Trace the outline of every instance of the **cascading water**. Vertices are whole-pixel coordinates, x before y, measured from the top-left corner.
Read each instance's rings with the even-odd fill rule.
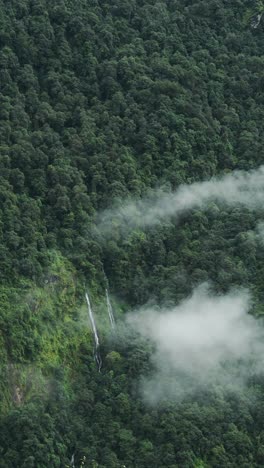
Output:
[[[100,357],[99,347],[100,345],[98,335],[94,318],[88,293],[86,291],[85,295],[88,308],[88,312],[90,320],[92,327],[94,338],[95,345],[94,348],[94,354],[95,360],[97,364],[99,372],[100,372],[102,364],[101,355]]]
[[[75,455],[73,454],[71,458],[70,465],[72,468],[75,468]]]
[[[114,331],[116,327],[115,320],[113,312],[113,309],[111,304],[109,295],[108,290],[106,287],[106,298],[108,314],[111,326],[111,327]]]

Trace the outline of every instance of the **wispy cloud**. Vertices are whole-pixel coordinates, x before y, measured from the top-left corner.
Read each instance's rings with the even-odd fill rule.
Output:
[[[155,346],[155,351],[153,356],[154,372],[152,376],[145,379],[142,387],[145,398],[152,403],[171,397],[179,399],[194,392],[199,388],[220,384],[234,387],[243,385],[252,372],[258,371],[262,368],[264,347],[263,337],[263,331],[256,319],[248,314],[250,306],[250,295],[246,290],[234,291],[222,296],[212,295],[207,284],[201,286],[194,291],[192,296],[173,309],[165,310],[142,309],[130,315],[129,321],[139,333],[153,342]]]
[[[213,178],[208,181],[179,186],[179,189],[171,193],[165,193],[161,191],[155,192],[151,198],[147,198],[131,202],[125,202],[116,208],[107,210],[99,215],[97,226],[98,231],[103,235],[110,235],[117,227],[123,235],[138,226],[143,227],[151,226],[170,217],[177,218],[187,211],[199,207],[205,207],[211,200],[231,206],[236,205],[241,205],[250,209],[256,209],[263,208],[264,198],[264,165],[258,169],[248,172],[238,171],[225,175],[220,178]]]

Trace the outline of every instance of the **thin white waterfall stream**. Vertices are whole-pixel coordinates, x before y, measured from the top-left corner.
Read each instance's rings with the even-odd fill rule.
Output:
[[[90,320],[92,326],[92,330],[93,332],[95,345],[94,350],[94,354],[95,360],[97,364],[99,372],[100,372],[102,364],[102,362],[99,350],[100,342],[99,344],[99,339],[95,322],[93,314],[89,297],[88,293],[86,291],[85,296],[88,308],[88,312]]]
[[[111,304],[109,295],[108,290],[106,287],[106,295],[107,309],[110,322],[112,328],[114,331],[116,327],[115,320],[113,312],[113,309]]]
[[[73,454],[71,458],[70,466],[73,468],[75,468],[75,455]]]

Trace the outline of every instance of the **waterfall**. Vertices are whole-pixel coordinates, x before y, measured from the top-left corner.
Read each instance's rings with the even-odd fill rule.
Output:
[[[106,295],[107,309],[110,322],[112,329],[115,330],[116,324],[115,325],[115,320],[113,312],[113,309],[111,304],[109,295],[108,290],[106,287]]]
[[[97,364],[99,372],[100,372],[102,364],[102,362],[99,350],[99,344],[100,346],[98,335],[94,318],[88,293],[86,291],[85,295],[88,308],[88,312],[90,320],[92,326],[92,330],[93,332],[95,345],[94,350],[94,354],[95,360]]]
[[[98,348],[99,346],[99,340],[95,323],[89,297],[87,292],[85,295],[87,303],[89,316],[92,325],[93,335],[94,333],[95,347]]]
[[[71,458],[70,466],[73,468],[75,468],[75,455],[73,454]]]

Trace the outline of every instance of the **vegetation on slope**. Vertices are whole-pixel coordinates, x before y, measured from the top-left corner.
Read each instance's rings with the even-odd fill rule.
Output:
[[[193,286],[209,279],[217,291],[227,291],[231,285],[245,285],[253,291],[255,313],[263,315],[263,251],[252,232],[263,218],[263,213],[223,207],[186,213],[177,225],[172,219],[145,232],[135,231],[124,239],[117,228],[103,244],[93,228],[99,211],[130,197],[139,197],[161,185],[166,190],[236,169],[256,169],[263,161],[263,75],[264,55],[263,21],[253,29],[250,18],[264,9],[262,3],[243,0],[159,0],[135,0],[109,3],[103,0],[1,0],[0,5],[0,279],[0,468],[67,467],[74,453],[77,467],[85,457],[86,467],[115,468],[124,465],[128,468],[259,467],[264,466],[263,385],[261,379],[253,379],[246,393],[225,395],[221,390],[195,396],[195,401],[169,402],[165,407],[147,408],[138,396],[137,385],[141,375],[151,371],[150,348],[136,336],[128,342],[123,336],[112,340],[101,320],[103,371],[98,374],[93,358],[93,342],[87,323],[84,301],[85,283],[89,288],[98,316],[102,316],[106,272],[112,291],[127,308],[143,304],[150,299],[161,304],[176,304],[190,293]]]

